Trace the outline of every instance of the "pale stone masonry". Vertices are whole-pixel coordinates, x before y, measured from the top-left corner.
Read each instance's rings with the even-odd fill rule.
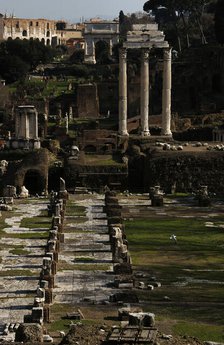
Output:
[[[119,52],[119,134],[124,135],[128,135],[127,128],[127,53],[126,49],[122,48]]]
[[[33,139],[38,139],[38,114],[34,106],[28,106],[30,105],[26,106],[18,106],[17,111],[15,125],[15,135],[17,139],[28,139],[26,140]]]
[[[8,17],[5,15],[0,14],[0,41],[4,40],[13,39],[28,39],[26,40],[32,39],[36,40],[37,39],[46,45],[55,46],[62,44],[67,45],[71,45],[78,44],[77,48],[84,47],[83,32],[83,25],[77,25],[73,28],[65,22],[47,19],[39,18],[19,18],[12,16]],[[59,29],[61,23],[64,24],[64,29]]]
[[[140,24],[136,25],[133,25],[133,29],[127,35],[127,39],[124,43],[119,55],[120,59],[119,66],[120,70],[119,79],[119,135],[128,135],[127,128],[127,51],[133,49],[141,49],[141,131],[141,136],[150,136],[149,127],[149,91],[150,87],[149,74],[149,62],[148,62],[150,50],[154,48],[158,48],[163,49],[164,53],[163,82],[162,111],[162,135],[171,136],[172,134],[170,129],[171,123],[171,49],[168,43],[165,39],[163,32],[159,31],[157,24]]]
[[[95,51],[95,47],[98,41],[102,41],[107,42],[109,49],[109,55],[112,56],[112,51],[113,45],[117,44],[119,40],[119,22],[114,20],[115,21],[111,21],[94,20],[84,23],[85,29],[84,27],[85,50],[85,55],[84,59],[85,63],[90,64],[95,64],[96,62]]]
[[[40,144],[40,140],[38,136],[38,113],[35,107],[31,105],[23,105],[16,108],[15,119],[15,135],[6,142],[6,146],[9,148],[16,149],[20,148],[21,149],[39,149],[41,145]]]
[[[56,28],[56,21],[52,20],[44,19],[26,19],[14,17],[3,17],[4,28],[3,31],[3,39],[6,40],[9,38],[16,39],[16,38],[23,39],[28,39],[32,38],[34,39],[38,39],[47,45],[53,45],[58,43]]]
[[[171,120],[171,78],[172,74],[171,69],[171,50],[170,48],[166,48],[165,50],[164,48],[164,56],[163,61],[164,59],[163,74],[163,82],[162,103],[162,134],[165,135],[172,135],[170,128]]]
[[[149,50],[145,49],[142,49],[141,62],[141,102],[140,106],[141,110],[141,132],[142,136],[148,136],[150,135],[149,130],[148,118],[149,100]]]

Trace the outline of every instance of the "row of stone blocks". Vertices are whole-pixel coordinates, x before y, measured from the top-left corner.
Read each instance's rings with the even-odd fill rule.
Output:
[[[52,216],[52,223],[51,228],[49,231],[49,235],[43,259],[42,268],[40,273],[39,284],[37,288],[31,315],[24,315],[24,323],[32,323],[43,324],[43,322],[50,322],[50,305],[53,301],[53,289],[55,285],[55,276],[57,272],[58,256],[60,249],[60,244],[64,242],[63,228],[66,202],[68,198],[68,193],[65,191],[57,193],[53,191],[50,196],[50,203],[48,207],[48,216]]]
[[[120,275],[131,275],[132,273],[131,259],[128,250],[128,243],[125,232],[125,225],[123,224],[123,220],[121,211],[122,207],[118,204],[118,199],[115,192],[111,191],[107,191],[105,194],[105,203],[104,212],[106,213],[108,221],[108,227],[112,254],[112,258],[114,265],[114,273]]]

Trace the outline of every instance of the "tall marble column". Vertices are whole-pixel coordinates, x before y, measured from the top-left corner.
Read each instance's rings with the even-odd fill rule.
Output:
[[[95,64],[96,64],[95,49],[95,43],[93,39],[92,44],[92,63]]]
[[[127,51],[125,48],[121,48],[119,52],[119,134],[122,135],[128,135],[127,126]]]
[[[164,50],[164,54],[163,75],[163,82],[162,103],[162,135],[171,136],[172,136],[171,127],[171,81],[172,77],[171,64],[171,48],[165,48]]]
[[[27,113],[24,113],[24,117],[25,127],[24,139],[29,139],[30,137],[29,122],[29,117]]]
[[[147,49],[142,49],[141,60],[141,103],[140,107],[141,111],[141,135],[144,136],[150,136],[148,120],[149,112],[149,50]]]
[[[113,42],[111,38],[109,41],[109,55],[112,56],[113,52]]]
[[[36,110],[35,109],[34,116],[34,139],[38,139],[38,114]]]

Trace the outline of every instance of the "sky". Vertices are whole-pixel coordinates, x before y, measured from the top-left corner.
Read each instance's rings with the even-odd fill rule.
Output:
[[[126,14],[141,11],[146,0],[0,0],[0,13],[9,15],[14,14],[14,16],[21,18],[43,18],[59,20],[65,20],[73,22],[81,20],[79,18],[89,19],[98,16],[112,19],[118,16],[121,9]]]

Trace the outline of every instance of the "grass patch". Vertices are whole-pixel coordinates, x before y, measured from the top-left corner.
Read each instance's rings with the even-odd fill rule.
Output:
[[[77,216],[75,217],[81,216],[85,217],[86,215],[86,208],[82,206],[77,206],[73,204],[73,205],[66,206],[66,216]]]
[[[215,335],[213,325],[218,327],[223,321],[224,313],[221,306],[224,298],[224,279],[223,234],[222,230],[217,228],[209,228],[205,227],[205,220],[198,217],[192,218],[184,218],[178,217],[178,211],[172,218],[168,216],[163,217],[155,216],[151,214],[149,218],[129,220],[125,222],[127,236],[134,269],[144,271],[148,276],[148,278],[143,279],[146,284],[152,284],[150,277],[154,276],[157,280],[161,282],[162,286],[152,291],[144,290],[136,290],[140,300],[150,306],[149,311],[153,312],[160,317],[164,317],[173,320],[180,320],[187,323],[197,321],[211,324],[211,334]],[[173,243],[170,237],[174,233],[177,237],[177,244]],[[164,302],[164,296],[169,296],[169,302]],[[207,327],[202,324],[202,329]],[[170,209],[166,209],[167,215]],[[186,334],[191,334],[186,330]],[[191,211],[191,215],[195,211]],[[214,221],[214,217],[210,220]]]
[[[51,321],[51,323],[46,325],[48,332],[57,332],[61,331],[68,332],[69,328],[70,323],[71,325],[71,320],[67,319],[58,319],[60,320]]]
[[[54,319],[52,320],[50,324],[46,324],[46,329],[47,327],[48,332],[65,331],[67,332],[69,328],[69,324],[72,322],[70,320],[65,318],[66,314],[71,312],[74,311],[74,306],[73,308],[72,304],[62,304],[54,303],[51,307],[50,309],[51,313]]]
[[[23,246],[19,246],[15,247],[16,248],[10,250],[9,253],[16,255],[26,255],[30,253],[29,251],[25,250]]]
[[[173,326],[173,330],[175,334],[182,336],[187,335],[193,337],[195,337],[202,341],[207,341],[222,342],[224,341],[224,337],[223,326],[218,326],[205,324],[195,323],[181,322],[179,322]]]
[[[20,227],[31,228],[29,229],[43,228],[47,228],[49,229],[51,225],[51,218],[41,215],[39,216],[38,216],[30,218],[23,218],[21,221]]]
[[[35,273],[29,270],[25,270],[23,269],[19,270],[13,269],[9,269],[11,270],[1,271],[0,272],[0,277],[5,277],[18,276],[22,277],[21,276],[29,277],[30,276],[35,276],[38,274],[36,273]]]
[[[7,234],[9,235],[4,237],[7,237],[13,238],[26,239],[47,239],[48,237],[48,232],[46,231],[42,232],[31,233],[31,232],[23,233]]]
[[[190,219],[172,219],[164,217],[166,218],[135,220],[126,222],[126,230],[131,252],[133,247],[132,257],[134,265],[138,265],[142,266],[150,264],[171,262],[178,265],[181,259],[185,262],[189,262],[189,266],[198,266],[198,260],[200,260],[200,265],[206,265],[208,269],[208,264],[217,264],[224,263],[224,259],[222,253],[223,249],[220,245],[223,241],[223,232],[218,229],[213,229],[212,231],[204,226],[204,220],[199,220],[194,218]],[[177,246],[169,237],[174,233],[177,237]],[[143,262],[140,254],[144,255],[144,264]]]

